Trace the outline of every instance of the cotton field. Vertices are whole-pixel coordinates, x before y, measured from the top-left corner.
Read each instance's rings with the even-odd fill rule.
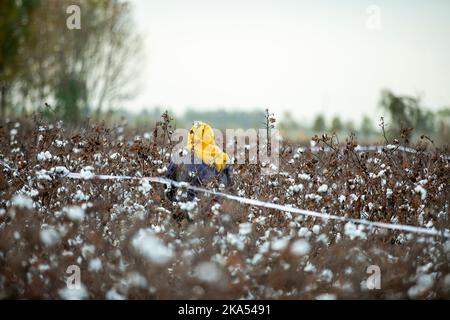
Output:
[[[163,176],[169,162],[171,143],[162,139],[160,126],[142,132],[123,125],[71,127],[61,122],[53,123],[20,120],[1,123],[0,132],[0,235],[0,298],[25,299],[281,299],[450,299],[450,239],[446,237],[372,227],[352,222],[310,217],[299,214],[250,205],[199,192],[191,202],[187,200],[184,187],[178,189],[178,201],[170,202],[165,195],[169,186],[138,178]],[[251,199],[350,218],[413,226],[444,232],[450,229],[448,213],[450,172],[447,152],[435,150],[433,146],[415,148],[416,152],[406,152],[397,145],[362,152],[355,137],[351,136],[343,143],[336,145],[325,137],[314,137],[316,150],[282,140],[278,173],[270,175],[261,174],[261,165],[234,165],[232,194]],[[133,180],[96,179],[99,174],[138,177]],[[66,176],[71,172],[80,173],[76,179]],[[211,184],[206,189],[215,190],[220,186]]]

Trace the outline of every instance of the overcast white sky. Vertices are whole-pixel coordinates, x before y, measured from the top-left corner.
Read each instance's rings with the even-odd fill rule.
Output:
[[[421,1],[417,0],[377,1],[271,0],[133,0],[136,22],[145,39],[146,57],[142,67],[144,86],[141,95],[130,103],[131,109],[162,105],[176,112],[182,112],[189,106],[205,109],[224,108],[231,109],[242,108],[251,109],[269,107],[279,115],[288,110],[298,119],[311,119],[318,112],[323,112],[329,117],[340,114],[342,118],[358,120],[364,112],[376,118],[381,112],[375,108],[381,88],[389,88],[400,94],[421,94],[425,105],[434,109],[450,104],[450,1],[442,0]],[[376,29],[377,9],[379,8],[380,28]],[[369,6],[377,6],[372,12]]]

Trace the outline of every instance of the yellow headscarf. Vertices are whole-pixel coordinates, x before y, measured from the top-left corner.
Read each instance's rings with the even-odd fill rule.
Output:
[[[189,133],[187,145],[187,149],[191,151],[193,150],[197,158],[201,159],[204,163],[212,167],[213,165],[219,171],[224,169],[228,160],[228,155],[219,147],[215,144],[215,138],[213,130],[208,124],[201,122],[196,122],[192,127]]]

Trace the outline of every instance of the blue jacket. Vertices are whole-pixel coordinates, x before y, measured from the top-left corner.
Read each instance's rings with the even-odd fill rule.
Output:
[[[195,186],[201,187],[212,181],[216,181],[221,184],[225,185],[226,189],[232,187],[231,174],[231,168],[227,166],[219,172],[214,168],[203,163],[185,164],[176,164],[171,162],[168,167],[166,174],[166,178],[179,182],[183,181]],[[169,199],[173,201],[176,200],[176,188],[172,187],[171,191],[167,195]],[[188,200],[191,201],[195,197],[196,193],[190,189],[188,192]]]

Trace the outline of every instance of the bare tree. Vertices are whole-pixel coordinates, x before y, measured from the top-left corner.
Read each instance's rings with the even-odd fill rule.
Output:
[[[84,114],[91,112],[98,118],[106,106],[113,107],[130,96],[133,91],[138,70],[136,63],[142,53],[139,36],[135,31],[129,3],[117,0],[43,0],[40,7],[33,14],[29,25],[32,37],[21,54],[23,63],[21,81],[16,95],[22,102],[21,104],[32,108],[46,101],[55,102],[56,109],[67,118],[77,120]],[[73,4],[81,6],[81,29],[69,30],[66,26],[67,13],[66,8]]]

